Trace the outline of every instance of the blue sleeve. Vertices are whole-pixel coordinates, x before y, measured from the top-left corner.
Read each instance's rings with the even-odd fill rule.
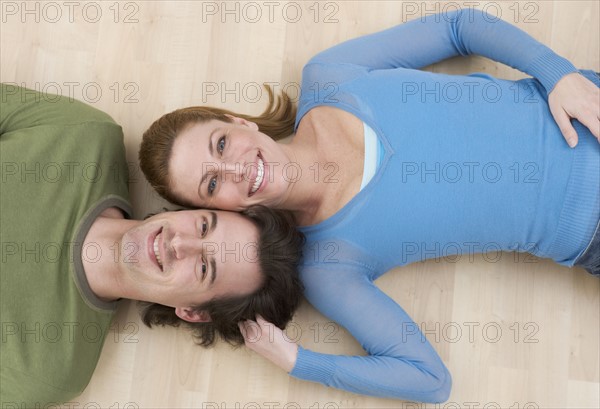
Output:
[[[343,270],[337,262],[332,268],[325,267],[305,268],[302,273],[306,297],[318,310],[347,329],[367,352],[368,356],[347,356],[323,354],[300,348],[295,366],[290,374],[298,378],[322,383],[329,386],[367,395],[428,402],[443,402],[447,400],[451,389],[451,377],[440,358],[412,320],[400,306],[374,285],[362,268],[346,264]]]
[[[549,94],[557,82],[566,74],[577,71],[574,65],[520,29],[496,17],[477,9],[470,8],[437,14],[416,19],[380,32],[350,40],[319,53],[310,60],[307,66],[312,63],[327,64],[352,64],[373,69],[407,68],[416,69],[456,56],[478,54],[517,69],[539,80]]]

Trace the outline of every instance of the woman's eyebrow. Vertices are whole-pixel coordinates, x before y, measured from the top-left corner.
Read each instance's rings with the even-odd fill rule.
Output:
[[[202,185],[205,181],[208,178],[209,174],[208,172],[205,172],[200,180],[198,185],[197,192],[198,196],[202,199],[204,199],[204,196],[201,189]]]
[[[204,171],[197,188],[197,195],[202,199],[204,199],[204,195],[202,193],[201,187],[208,177],[209,177],[210,173],[206,171],[205,167],[203,162],[202,166]],[[209,145],[208,145],[210,156],[214,156],[214,150],[212,140],[213,142],[213,135],[221,128],[215,128],[210,134],[208,138],[208,141]]]
[[[212,140],[213,136],[217,131],[220,128],[215,128],[210,134],[208,138],[209,146],[209,151],[211,156],[213,156],[213,145]]]

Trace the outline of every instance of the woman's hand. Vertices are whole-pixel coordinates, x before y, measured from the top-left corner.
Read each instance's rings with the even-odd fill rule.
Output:
[[[557,82],[554,88],[549,95],[548,101],[550,110],[569,146],[574,147],[578,141],[578,136],[569,119],[574,118],[589,128],[593,135],[600,141],[600,89],[592,82],[579,73],[571,73],[566,75]]]
[[[238,325],[245,340],[245,345],[256,352],[269,360],[284,370],[289,373],[295,365],[298,352],[298,348],[297,344],[289,340],[285,333],[279,328],[263,319],[261,316],[257,316],[256,322],[251,320],[240,322]]]

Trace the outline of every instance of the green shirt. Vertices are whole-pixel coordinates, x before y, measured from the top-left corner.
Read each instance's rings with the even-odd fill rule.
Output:
[[[0,89],[0,161],[1,183],[0,198],[1,264],[0,281],[1,333],[0,406],[32,407],[64,402],[80,394],[88,383],[95,368],[117,304],[103,302],[92,293],[83,270],[82,256],[93,262],[98,256],[99,249],[93,242],[83,247],[84,239],[92,223],[101,212],[110,207],[119,207],[129,217],[131,211],[128,202],[128,178],[122,130],[108,115],[78,101],[64,97],[39,93],[12,85],[3,84]]]

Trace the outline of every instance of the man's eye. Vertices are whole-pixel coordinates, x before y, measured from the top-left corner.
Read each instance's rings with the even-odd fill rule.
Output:
[[[199,266],[199,271],[201,275],[199,277],[196,275],[197,277],[200,281],[204,281],[206,275],[207,269],[207,265],[205,261],[204,257],[199,257],[199,263],[197,263],[197,270]]]
[[[226,141],[226,137],[224,136],[218,140],[217,147],[217,151],[221,154],[223,153],[225,146]]]
[[[208,223],[206,219],[204,218],[202,222],[201,229],[201,237],[203,238],[206,236],[208,228]]]
[[[212,195],[217,185],[217,179],[216,177],[212,177],[209,182],[208,185],[208,194],[211,195]]]

